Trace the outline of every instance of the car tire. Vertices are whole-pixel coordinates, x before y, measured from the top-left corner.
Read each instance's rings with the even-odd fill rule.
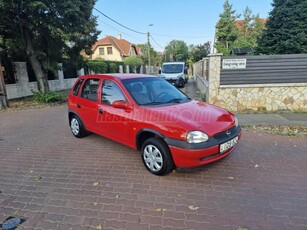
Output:
[[[81,121],[78,116],[74,115],[72,115],[70,119],[70,126],[72,134],[76,137],[79,138],[85,137],[87,134],[87,132],[84,127]]]
[[[154,137],[155,138],[150,138],[144,142],[141,152],[143,162],[148,171],[149,171],[153,174],[158,175],[165,175],[169,173],[174,169],[174,165],[172,157],[169,149],[166,143],[162,140]]]

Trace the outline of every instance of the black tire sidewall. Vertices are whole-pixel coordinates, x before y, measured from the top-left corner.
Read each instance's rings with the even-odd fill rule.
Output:
[[[171,153],[166,143],[162,140],[154,137],[155,138],[151,138],[145,141],[142,147],[141,152],[142,161],[147,170],[153,174],[163,176],[161,175],[165,175],[169,173],[173,170],[174,166],[174,165]],[[153,171],[148,168],[144,159],[144,150],[147,145],[152,145],[159,149],[160,152],[162,156],[163,164],[161,170],[157,171]]]
[[[73,115],[70,120],[70,129],[71,127],[71,121],[74,119],[76,119],[79,125],[79,133],[77,135],[72,132],[72,128],[71,131],[72,133],[75,137],[80,138],[84,137],[86,133],[86,132],[82,123],[78,116],[74,115]]]

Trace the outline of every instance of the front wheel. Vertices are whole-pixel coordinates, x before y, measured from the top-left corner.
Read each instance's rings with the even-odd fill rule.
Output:
[[[82,138],[82,137],[86,136],[87,133],[81,121],[76,115],[72,115],[71,119],[70,120],[70,125],[71,131],[74,136],[78,138]]]
[[[173,160],[170,152],[168,147],[164,141],[160,139],[156,138],[151,138],[147,140],[143,143],[142,150],[142,160],[147,170],[156,175],[165,175],[169,173],[173,170],[174,166]]]

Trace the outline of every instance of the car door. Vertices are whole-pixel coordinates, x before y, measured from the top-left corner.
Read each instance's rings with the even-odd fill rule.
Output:
[[[100,81],[99,78],[89,78],[87,79],[86,79],[82,87],[80,95],[77,100],[76,103],[76,111],[80,117],[83,122],[86,129],[90,131],[97,132],[97,128],[96,124],[98,115],[98,93],[99,85]]]
[[[132,110],[127,110],[120,108],[116,108],[112,106],[112,102],[120,100],[129,103],[123,91],[116,82],[110,79],[104,79],[102,83],[101,90],[101,102],[98,106],[98,110],[100,111],[99,116],[98,123],[97,125],[101,134],[102,135],[107,137],[111,139],[126,145],[131,146],[131,135],[130,138],[127,134],[129,127],[129,121],[131,117]]]

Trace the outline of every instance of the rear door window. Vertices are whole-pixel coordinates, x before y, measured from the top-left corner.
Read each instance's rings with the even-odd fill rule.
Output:
[[[73,95],[76,96],[78,95],[80,87],[83,81],[83,79],[80,79],[76,85],[75,86],[73,90]]]
[[[98,91],[99,79],[93,78],[91,79],[87,79],[84,84],[81,93],[81,97],[92,101],[97,101]]]

